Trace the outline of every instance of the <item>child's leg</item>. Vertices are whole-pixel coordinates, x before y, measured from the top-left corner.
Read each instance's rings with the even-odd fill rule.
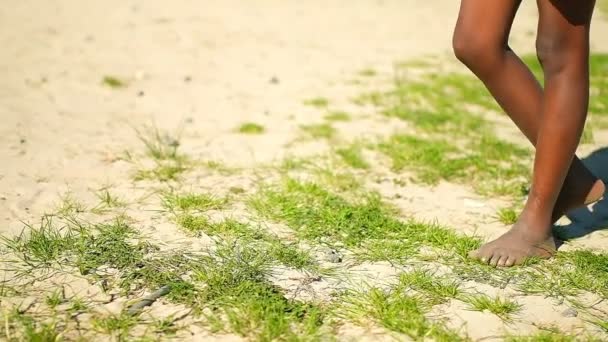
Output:
[[[532,189],[525,207],[518,221],[511,230],[496,240],[485,245],[474,255],[493,265],[511,265],[520,263],[530,256],[546,257],[550,256],[555,246],[551,235],[552,221],[552,212],[574,156],[584,125],[588,104],[589,82],[588,64],[589,52],[589,30],[595,0],[537,0],[540,14],[537,47],[538,53],[545,75],[545,87],[541,111],[541,120],[538,132]]]
[[[527,67],[508,47],[508,35],[516,12],[521,0],[492,1],[482,0],[462,0],[460,13],[454,36],[454,49],[457,57],[481,79],[500,105],[535,146],[539,128],[543,93],[541,87]],[[568,210],[596,200],[603,195],[604,189],[602,182],[592,175],[582,163],[575,157],[554,210],[553,222]]]

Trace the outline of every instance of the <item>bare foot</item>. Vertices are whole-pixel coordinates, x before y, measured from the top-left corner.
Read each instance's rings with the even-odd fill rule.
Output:
[[[528,222],[524,219],[520,218],[520,220],[507,232],[495,240],[485,244],[477,250],[470,252],[469,257],[480,260],[482,262],[495,267],[509,267],[522,264],[529,258],[534,257],[546,259],[551,257],[556,251],[556,244],[550,229],[550,223],[543,223],[548,227],[541,232],[537,229],[531,229],[531,227],[537,227],[538,223]]]
[[[583,167],[572,172],[564,182],[564,187],[558,198],[552,215],[551,222],[547,222],[537,219],[527,219],[536,216],[523,213],[517,223],[506,233],[497,239],[485,244],[479,249],[469,253],[469,257],[479,260],[492,266],[507,267],[521,264],[531,257],[544,258],[549,258],[553,256],[557,249],[556,243],[551,231],[551,225],[567,212],[576,208],[593,203],[602,198],[606,190],[605,184],[587,169]]]

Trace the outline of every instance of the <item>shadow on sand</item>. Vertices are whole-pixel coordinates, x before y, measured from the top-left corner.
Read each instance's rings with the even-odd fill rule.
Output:
[[[564,240],[569,240],[583,237],[596,231],[608,229],[608,196],[606,196],[590,207],[585,207],[571,211],[565,216],[572,222],[568,224],[555,227],[555,231],[557,236]],[[608,148],[602,148],[595,151],[581,161],[598,177],[608,184]]]

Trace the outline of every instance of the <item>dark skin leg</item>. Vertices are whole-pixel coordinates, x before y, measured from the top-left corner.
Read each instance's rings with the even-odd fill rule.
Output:
[[[556,248],[551,235],[551,224],[567,210],[596,201],[604,194],[604,184],[589,172],[574,154],[585,120],[588,97],[588,44],[589,24],[593,7],[593,0],[578,1],[576,6],[568,5],[568,0],[538,0],[540,14],[538,44],[538,52],[545,71],[546,87],[544,92],[527,68],[508,46],[507,41],[512,22],[521,0],[504,0],[499,2],[482,0],[462,0],[460,14],[454,37],[455,54],[481,79],[502,107],[533,144],[537,145],[532,192],[519,220],[507,234],[474,252],[473,256],[493,265],[508,266],[520,263],[530,256],[549,257]]]

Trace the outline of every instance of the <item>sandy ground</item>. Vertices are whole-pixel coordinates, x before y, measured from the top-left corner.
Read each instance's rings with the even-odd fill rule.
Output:
[[[0,233],[17,234],[23,227],[22,221],[35,221],[54,206],[67,190],[85,199],[92,190],[108,184],[121,186],[126,197],[139,186],[130,183],[131,165],[115,159],[125,150],[142,150],[132,128],[152,123],[169,131],[182,130],[182,148],[190,155],[207,160],[220,160],[229,165],[246,166],[277,160],[289,154],[312,154],[327,148],[321,143],[307,143],[291,149],[289,145],[302,123],[317,122],[321,116],[315,109],[303,105],[303,99],[324,96],[346,109],[358,90],[347,82],[357,71],[370,67],[389,76],[393,63],[431,55],[450,56],[451,30],[456,19],[458,0],[399,1],[393,0],[278,1],[223,0],[131,1],[50,1],[14,0],[0,9],[0,168]],[[433,189],[414,185],[407,187],[408,199],[398,204],[407,213],[459,227],[468,232],[477,231],[489,237],[504,232],[504,226],[491,217],[504,202],[480,197],[463,186],[443,183]],[[533,51],[536,20],[535,2],[526,1],[515,24],[512,44],[520,51]],[[340,127],[352,139],[369,133],[390,133],[400,125],[359,120]],[[541,299],[529,317],[560,323],[560,308],[549,306]],[[253,138],[235,134],[233,129],[246,120],[259,123],[268,129],[264,135]],[[608,26],[598,14],[594,22],[593,49],[608,50],[608,38],[597,33],[608,32]],[[470,326],[469,333],[477,338],[495,334],[498,325],[493,322]],[[595,248],[608,247],[606,235],[599,232],[574,243]],[[101,79],[108,74],[128,80],[127,88],[117,90],[102,86]],[[158,226],[159,239],[170,243],[175,226]],[[486,316],[455,308],[471,322]],[[400,189],[379,185],[388,197]],[[601,134],[595,138],[598,145],[608,143]],[[202,186],[212,186],[213,179],[202,179]]]

